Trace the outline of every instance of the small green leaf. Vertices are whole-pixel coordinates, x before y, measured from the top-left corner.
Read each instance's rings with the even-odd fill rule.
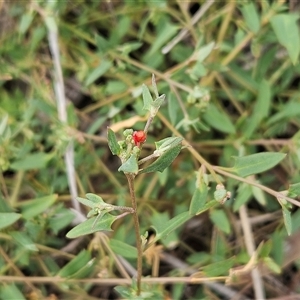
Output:
[[[295,183],[297,184],[292,184],[289,186],[288,195],[291,197],[295,197],[299,195],[300,195],[300,183]]]
[[[153,99],[150,92],[148,88],[144,83],[142,86],[142,93],[144,106],[143,107],[144,110],[149,110],[150,112],[151,106],[153,103]]]
[[[137,158],[135,154],[131,154],[131,155],[128,160],[123,163],[119,168],[118,171],[121,172],[121,171],[127,173],[132,173],[136,174],[138,171],[138,167]]]
[[[281,272],[281,267],[277,264],[276,264],[274,260],[269,257],[264,257],[263,260],[264,263],[268,268],[269,269],[273,272],[277,274],[280,274]]]
[[[181,145],[177,145],[177,146],[171,148],[167,150],[155,161],[147,167],[143,169],[141,169],[139,173],[146,173],[153,172],[157,171],[162,172],[168,167],[169,167],[181,151]]]
[[[235,128],[231,121],[231,120],[225,113],[220,111],[213,103],[210,103],[208,108],[203,116],[204,120],[212,127],[222,132],[229,133],[229,134],[234,133],[235,133]]]
[[[227,216],[223,210],[217,209],[219,210],[215,210],[211,211],[210,216],[210,218],[215,225],[216,225],[218,229],[228,234],[231,232],[229,220],[228,220]]]
[[[153,227],[155,230],[157,234],[153,241],[154,242],[155,242],[167,236],[173,231],[183,224],[192,217],[189,213],[190,212],[184,212],[180,214],[171,219],[162,226],[159,226],[155,227],[155,224]]]
[[[19,205],[21,209],[22,215],[25,219],[30,219],[44,212],[55,202],[57,198],[57,194],[54,194],[43,197],[37,198],[32,200],[28,200],[23,202]]]
[[[113,130],[108,127],[107,130],[108,145],[113,155],[119,155],[121,149],[116,138],[116,136]]]
[[[234,202],[233,207],[234,212],[237,212],[242,205],[247,203],[250,199],[252,195],[252,190],[250,185],[249,184],[241,183],[238,189],[237,195]]]
[[[104,200],[102,199],[103,198],[95,194],[91,193],[87,193],[86,195],[87,199],[91,201],[96,204],[105,204]]]
[[[86,235],[99,231],[112,231],[111,226],[113,223],[117,218],[118,217],[107,213],[102,216],[94,226],[94,221],[95,221],[97,217],[93,217],[89,219],[78,225],[68,232],[66,236],[69,238],[76,238],[80,236]]]
[[[259,31],[260,27],[260,23],[259,16],[255,7],[255,3],[251,2],[245,4],[241,9],[244,19],[247,25],[252,32],[256,33]]]
[[[170,137],[166,138],[157,142],[155,142],[156,149],[159,150],[168,147],[172,148],[178,145],[182,142],[183,138],[179,137]]]
[[[90,252],[86,250],[83,250],[68,263],[61,269],[57,275],[64,278],[68,277],[68,278],[72,276],[73,274],[77,272],[85,266],[91,260],[91,256]]]
[[[253,113],[251,114],[251,118],[249,118],[249,122],[247,123],[247,127],[243,130],[244,132],[244,136],[246,139],[250,137],[257,129],[261,123],[261,121],[269,115],[270,106],[271,98],[271,89],[270,85],[266,80],[262,80],[259,86],[257,99],[254,105]]]
[[[165,99],[165,95],[163,93],[162,95],[155,99],[151,105],[152,106],[157,109],[158,108],[162,105]]]
[[[110,241],[109,243],[111,248],[114,252],[115,253],[121,255],[122,257],[129,258],[137,258],[137,249],[134,247],[121,241],[114,239],[110,239]]]
[[[265,171],[268,170],[276,165],[282,160],[285,158],[286,154],[282,153],[272,152],[260,152],[262,153],[258,153],[242,157],[234,157],[235,161],[234,168],[233,166],[232,171],[236,173],[240,176],[242,177],[246,177],[253,174],[257,174]]]
[[[287,231],[288,235],[291,235],[292,229],[292,224],[291,213],[288,208],[284,205],[282,205],[282,210],[284,223]]]
[[[266,197],[264,192],[259,188],[255,186],[251,186],[252,192],[254,197],[258,202],[260,205],[265,206],[266,206],[267,202],[266,201]]]
[[[89,200],[84,198],[79,197],[75,198],[82,204],[91,208],[95,208],[95,207],[97,204],[92,201]]]
[[[268,241],[262,244],[259,250],[258,255],[258,256],[262,258],[267,257],[269,256],[273,246],[271,240],[268,240]]]
[[[296,100],[292,100],[292,99],[285,103],[281,106],[279,106],[278,111],[278,113],[276,113],[271,117],[268,119],[267,124],[269,126],[275,123],[278,123],[284,121],[285,119],[289,119],[289,120],[294,117],[299,117],[300,115],[300,107],[298,99]]]
[[[29,154],[22,158],[12,163],[10,166],[13,170],[18,170],[16,171],[24,170],[41,169],[46,167],[47,164],[52,157],[52,156],[53,155],[40,152],[35,153]]]
[[[177,100],[173,93],[170,93],[168,96],[168,109],[169,117],[173,126],[177,125],[177,119],[178,121],[180,117],[179,112],[180,108]]]
[[[17,213],[11,212],[0,212],[0,230],[9,226],[15,223],[16,221],[20,219],[22,215]]]
[[[210,209],[211,208],[212,208],[219,204],[220,203],[216,200],[212,200],[208,202],[201,208],[200,209],[196,214],[197,215],[198,215]]]
[[[300,38],[299,27],[297,23],[298,19],[299,19],[299,15],[288,13],[290,14],[278,14],[272,17],[270,21],[274,31],[280,44],[284,46],[287,50],[291,60],[294,65],[297,63],[300,51]]]
[[[215,44],[215,42],[212,42],[202,47],[198,50],[197,56],[197,60],[198,62],[202,62],[207,58],[214,48]]]
[[[199,212],[198,211],[204,207],[207,200],[208,188],[206,184],[202,181],[199,186],[199,187],[195,189],[191,202],[189,210],[190,215],[194,215]]]
[[[119,80],[109,80],[106,84],[105,90],[105,94],[108,95],[112,95],[121,93],[125,92],[128,88],[128,86],[123,82]]]
[[[85,82],[85,86],[89,86],[91,84],[103,75],[109,70],[112,65],[111,61],[103,60],[102,61],[99,66],[90,73]]]
[[[179,29],[179,26],[174,25],[167,21],[165,21],[163,26],[160,26],[161,29],[156,33],[155,39],[151,46],[150,50],[149,51],[146,55],[145,60],[149,59],[152,55],[155,56],[156,52],[158,52],[162,46],[164,46]]]
[[[75,216],[73,212],[70,210],[65,208],[57,212],[54,216],[50,218],[48,222],[49,224],[49,229],[51,229],[55,235],[58,235],[59,231],[68,226],[74,220]]]
[[[202,268],[201,269],[205,275],[209,277],[213,277],[217,276],[224,275],[228,274],[229,270],[233,267],[236,259],[233,257],[231,257],[231,258],[213,263]]]
[[[34,243],[28,236],[28,235],[23,232],[17,231],[12,231],[14,232],[10,232],[10,236],[19,244],[21,245],[26,249],[30,251],[38,251],[38,249]]]
[[[97,262],[96,258],[92,258],[80,269],[68,278],[80,279],[81,278],[86,278],[91,275],[94,271],[96,264],[97,266]]]
[[[19,27],[19,31],[22,35],[26,33],[28,29],[31,24],[34,17],[33,11],[29,11],[29,12],[23,14],[21,18],[21,21]]]
[[[17,300],[15,299],[21,300],[25,300],[29,298],[25,298],[21,291],[19,289],[15,284],[10,284],[8,283],[4,284],[4,282],[0,288],[0,291],[1,299],[10,300]],[[20,288],[22,289],[21,286]]]
[[[157,212],[152,215],[150,219],[150,223],[151,223],[156,232],[162,232],[166,228],[166,224],[170,221],[169,213],[167,212],[163,212],[159,213]],[[168,248],[172,248],[176,245],[178,244],[178,240],[179,240],[177,231],[175,230],[169,232],[166,236],[165,235],[161,241],[161,242],[164,246]]]

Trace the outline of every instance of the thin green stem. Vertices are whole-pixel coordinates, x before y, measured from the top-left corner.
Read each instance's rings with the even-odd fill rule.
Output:
[[[133,213],[134,224],[136,237],[137,257],[137,295],[140,295],[141,289],[142,266],[142,254],[143,254],[142,250],[142,246],[140,236],[140,229],[138,216],[136,199],[134,185],[134,175],[132,174],[127,174],[125,173],[127,179],[132,203]]]

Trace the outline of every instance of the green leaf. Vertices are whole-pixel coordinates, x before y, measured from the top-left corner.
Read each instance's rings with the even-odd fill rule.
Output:
[[[252,32],[256,33],[259,31],[260,27],[260,23],[259,16],[255,7],[255,3],[251,2],[245,4],[241,9],[244,19],[247,25]]]
[[[91,207],[89,208],[94,208],[98,205],[96,203],[87,199],[79,197],[75,198],[81,203],[86,206]]]
[[[287,231],[288,235],[291,235],[292,229],[292,224],[291,213],[289,209],[284,205],[282,205],[282,210],[284,223]]]
[[[300,38],[299,27],[297,23],[298,19],[299,19],[299,15],[295,15],[288,13],[290,14],[279,14],[272,17],[270,21],[274,31],[280,44],[284,46],[287,50],[291,60],[294,65],[297,63],[300,51]]]
[[[262,153],[258,153],[242,157],[234,157],[235,163],[233,169],[232,167],[232,171],[236,173],[240,176],[242,177],[246,177],[253,174],[257,174],[265,171],[268,170],[276,165],[285,158],[286,154],[282,153],[272,152],[260,152]]]
[[[121,150],[120,146],[117,141],[116,136],[113,130],[108,127],[107,130],[108,145],[113,155],[119,155]]]
[[[288,195],[291,197],[295,197],[299,195],[300,195],[300,183],[295,183],[297,184],[291,184],[289,187],[288,191]]]
[[[89,86],[91,84],[103,75],[109,70],[112,65],[111,61],[103,60],[102,61],[99,66],[90,73],[85,82],[85,86]]]
[[[137,42],[128,42],[123,44],[118,48],[123,54],[128,55],[129,53],[138,49],[143,45],[143,43]]]
[[[26,300],[22,293],[16,285],[12,284],[4,284],[4,282],[0,288],[0,291],[1,299],[10,300],[17,300],[15,299],[22,300]]]
[[[156,109],[158,109],[163,103],[165,99],[165,95],[163,93],[162,95],[155,99],[151,105],[153,107]]]
[[[258,202],[259,203],[261,204],[259,205],[266,206],[267,202],[266,201],[265,193],[259,188],[255,186],[251,186],[252,192],[254,197]]]
[[[271,89],[269,84],[266,80],[262,80],[259,87],[258,92],[258,96],[254,106],[253,113],[252,113],[246,128],[244,130],[244,136],[246,139],[252,136],[252,135],[259,127],[262,120],[269,115],[271,96]]]
[[[59,231],[68,226],[72,221],[75,217],[74,213],[71,210],[67,209],[63,209],[57,213],[52,217],[49,220],[49,227],[53,232],[56,236],[59,232]]]
[[[143,107],[144,110],[149,110],[150,112],[151,106],[153,103],[153,99],[150,92],[148,88],[144,83],[142,86],[142,94],[144,106]]]
[[[179,137],[170,137],[166,138],[157,142],[155,142],[156,149],[159,150],[168,147],[174,147],[178,145],[182,142],[183,138]]]
[[[118,217],[107,213],[102,216],[94,225],[94,221],[96,220],[97,216],[89,219],[78,225],[68,232],[66,236],[69,238],[76,238],[80,236],[86,235],[99,231],[112,231],[111,226],[113,223],[117,218]]]
[[[161,232],[166,228],[166,224],[170,221],[169,213],[167,212],[162,212],[160,213],[156,212],[151,216],[150,220],[150,224],[152,224],[152,227],[155,228],[156,232]],[[174,248],[178,243],[179,240],[177,231],[175,229],[161,239],[161,243],[167,248]]]
[[[237,195],[234,202],[233,207],[234,212],[237,212],[241,206],[247,203],[250,199],[252,195],[252,190],[250,185],[243,183],[239,186],[238,190]]]
[[[153,172],[157,171],[162,172],[168,167],[169,167],[181,151],[181,145],[177,145],[177,146],[171,148],[167,150],[155,161],[147,167],[143,169],[140,170],[139,173],[146,173]]]
[[[164,27],[163,25],[157,34],[156,34],[154,42],[153,42],[149,52],[146,55],[146,60],[153,55],[155,55],[156,52],[160,50],[160,48],[166,44],[170,39],[178,31],[179,27],[177,26],[172,25],[170,22],[165,22]]]
[[[197,61],[199,62],[203,62],[209,55],[212,51],[215,45],[215,42],[214,41],[202,47],[198,50],[197,57]]]
[[[52,157],[52,156],[53,155],[40,152],[35,153],[29,154],[22,158],[14,162],[10,165],[11,169],[19,171],[22,170],[26,171],[24,170],[40,169],[45,168],[47,164]]]
[[[195,189],[191,202],[189,210],[190,215],[194,215],[196,214],[204,207],[207,200],[208,188],[206,184],[202,181],[199,186],[199,187]]]
[[[102,116],[104,117],[99,117],[93,121],[87,130],[87,133],[90,134],[95,134],[107,119],[107,116]]]
[[[204,120],[212,127],[222,132],[229,133],[235,133],[235,128],[230,119],[226,114],[222,112],[212,103],[210,103],[208,108],[203,116]]]
[[[281,272],[281,267],[277,264],[276,264],[274,260],[269,257],[264,257],[263,260],[264,264],[268,267],[268,269],[277,274],[280,274]]]
[[[19,33],[23,35],[24,34],[26,33],[30,25],[31,24],[34,17],[33,11],[29,11],[29,12],[23,14],[21,18],[21,21],[19,27]]]
[[[96,258],[93,258],[87,262],[84,266],[68,278],[73,278],[77,279],[84,278],[84,279],[93,274],[96,264],[97,266],[97,262]]]
[[[219,261],[206,266],[200,269],[208,277],[213,277],[223,275],[227,275],[229,271],[234,265],[236,259],[233,257],[226,260]]]
[[[121,172],[121,171],[127,173],[132,173],[137,174],[138,170],[138,167],[137,158],[135,154],[131,154],[131,155],[127,161],[126,161],[119,167],[118,171]]]
[[[300,115],[300,108],[299,101],[297,100],[290,100],[290,101],[279,107],[279,109],[278,113],[277,113],[268,120],[267,125],[271,125],[272,124],[277,123],[285,119],[290,119],[294,117],[299,117]]]
[[[34,243],[28,236],[28,235],[23,232],[17,231],[12,231],[14,232],[10,232],[10,236],[19,244],[21,245],[26,249],[30,251],[38,251],[38,249]]]
[[[220,210],[215,210],[211,211],[210,216],[210,218],[214,224],[215,225],[216,225],[218,229],[228,234],[231,232],[230,224],[228,219],[227,216],[224,211],[219,209]]]
[[[57,194],[53,194],[43,197],[37,198],[32,200],[28,200],[25,202],[23,202],[19,205],[22,213],[22,216],[26,219],[30,219],[46,211],[49,207],[53,205],[53,204],[57,199]]]
[[[137,258],[137,249],[134,247],[121,241],[114,239],[110,239],[109,243],[111,248],[114,252],[115,253],[127,258]]]
[[[109,80],[106,84],[105,90],[105,94],[110,95],[118,94],[121,93],[125,92],[128,88],[128,87],[124,82],[117,80]]]
[[[152,226],[155,230],[157,234],[153,241],[154,242],[155,242],[167,236],[173,231],[183,224],[192,217],[189,213],[190,212],[184,212],[180,214],[171,219],[162,226]]]
[[[269,241],[263,243],[259,248],[258,257],[265,258],[263,257],[267,257],[269,256],[273,246],[271,240],[267,240]]]
[[[197,215],[198,215],[210,209],[219,204],[220,203],[216,200],[212,200],[208,202],[201,208],[200,209],[196,214]]]
[[[0,230],[9,226],[15,223],[16,221],[20,219],[22,215],[17,213],[11,212],[0,212]]]
[[[83,250],[60,270],[57,275],[64,278],[69,278],[87,265],[91,259],[91,255],[89,251],[85,250]]]
[[[96,204],[105,204],[104,200],[102,199],[103,198],[95,194],[91,193],[87,193],[86,195],[87,199],[91,201]]]
[[[300,225],[300,210],[295,210],[297,211],[293,212],[292,219],[292,234],[299,231]]]
[[[169,117],[173,126],[177,125],[177,120],[178,120],[180,116],[178,115],[180,108],[178,102],[178,101],[175,97],[173,93],[170,93],[168,97],[168,109]]]

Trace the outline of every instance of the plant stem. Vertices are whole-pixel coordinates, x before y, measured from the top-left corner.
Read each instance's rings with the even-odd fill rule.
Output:
[[[139,296],[141,291],[141,287],[142,267],[142,248],[140,236],[140,232],[139,221],[137,211],[137,206],[135,194],[134,183],[134,177],[136,177],[132,174],[127,174],[125,173],[127,179],[132,203],[133,213],[134,224],[136,237],[137,257],[137,295]]]

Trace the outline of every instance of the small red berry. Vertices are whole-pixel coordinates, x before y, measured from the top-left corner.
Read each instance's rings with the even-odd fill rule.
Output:
[[[147,137],[145,132],[141,130],[139,131],[134,131],[132,136],[134,141],[135,145],[139,147],[140,145],[142,145],[140,144],[145,142],[146,138]]]

